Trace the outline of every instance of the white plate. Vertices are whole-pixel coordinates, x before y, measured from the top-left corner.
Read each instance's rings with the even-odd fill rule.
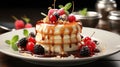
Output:
[[[29,57],[20,55],[21,54],[17,51],[13,51],[5,42],[5,40],[12,39],[10,38],[17,34],[18,35],[19,35],[21,39],[23,36],[23,29],[15,31],[10,32],[0,35],[0,52],[1,52],[8,55],[15,57],[20,58],[26,61],[37,64],[43,65],[58,66],[70,66],[83,64],[91,62],[104,57],[112,55],[119,52],[120,50],[120,36],[114,33],[109,32],[107,31],[96,29],[84,27],[83,28],[82,34],[86,36],[90,36],[94,31],[96,33],[93,36],[93,37],[98,39],[101,43],[100,44],[101,46],[105,46],[105,51],[100,54],[96,56],[83,58],[79,58],[75,59],[71,58],[60,59],[42,58]],[[29,32],[34,32],[35,28],[31,28],[27,30],[31,31]]]

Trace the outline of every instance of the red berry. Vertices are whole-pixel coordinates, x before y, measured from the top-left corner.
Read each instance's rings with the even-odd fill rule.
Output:
[[[62,8],[60,9],[56,12],[60,15],[61,15],[65,14],[65,10]]]
[[[34,46],[35,44],[32,42],[28,42],[26,48],[28,51],[33,52]]]
[[[29,37],[28,40],[28,42],[31,42],[36,43],[36,41],[34,37]]]
[[[20,29],[24,28],[25,25],[23,21],[21,20],[16,20],[15,23],[15,27],[16,29]]]
[[[57,21],[57,19],[55,15],[51,15],[49,19],[50,19],[51,22],[53,22]]]
[[[69,15],[68,18],[69,21],[71,22],[76,21],[76,17],[73,15]]]
[[[58,9],[50,9],[48,12],[48,17],[50,17],[56,10],[56,13]]]
[[[32,26],[32,24],[28,23],[25,25],[25,28],[31,28]]]
[[[91,38],[90,37],[87,37],[83,38],[84,43],[85,42],[89,40],[91,40]]]
[[[85,42],[85,45],[87,45],[93,53],[94,49],[95,51],[96,46],[95,42],[91,40],[89,40]]]

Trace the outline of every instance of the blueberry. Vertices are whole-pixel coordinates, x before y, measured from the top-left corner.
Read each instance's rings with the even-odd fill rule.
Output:
[[[34,32],[30,32],[29,35],[30,36],[35,37],[35,36]]]
[[[64,14],[60,16],[59,19],[64,21],[67,20],[67,15]]]
[[[82,46],[82,48],[80,50],[80,56],[85,57],[87,57],[91,55],[90,48],[89,50],[88,46]]]
[[[34,48],[34,53],[36,54],[43,55],[45,53],[45,49],[40,45],[35,45]]]
[[[26,37],[23,38],[18,41],[18,46],[23,47],[25,47],[27,43],[28,42]]]
[[[59,16],[59,13],[55,12],[53,14],[58,20]]]

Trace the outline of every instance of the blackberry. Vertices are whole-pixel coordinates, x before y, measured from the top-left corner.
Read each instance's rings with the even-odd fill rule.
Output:
[[[59,13],[55,12],[53,14],[58,20],[59,16]]]
[[[35,37],[35,36],[34,32],[30,32],[29,35],[29,36],[34,37]]]
[[[89,50],[88,46],[82,46],[81,50],[80,51],[80,56],[85,57],[87,57],[91,55],[90,48]]]
[[[44,48],[40,45],[35,45],[34,48],[34,53],[36,54],[43,55],[45,52]]]
[[[100,49],[96,48],[95,48],[94,52],[97,53],[101,52],[100,51]]]
[[[23,38],[18,41],[18,46],[23,47],[25,47],[27,43],[28,42],[26,37]]]

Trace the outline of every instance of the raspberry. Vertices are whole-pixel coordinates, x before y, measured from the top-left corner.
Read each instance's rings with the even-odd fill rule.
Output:
[[[26,46],[26,49],[31,52],[33,52],[34,44],[33,42],[28,42]]]
[[[34,37],[28,37],[28,42],[31,42],[36,43],[36,41]]]
[[[68,18],[69,21],[71,22],[76,21],[76,17],[73,15],[69,15]]]
[[[15,27],[16,29],[20,29],[24,28],[25,25],[23,21],[21,20],[16,20],[15,23]]]
[[[91,54],[90,50],[88,46],[82,46],[80,50],[80,56],[85,57],[87,57],[91,55]]]
[[[57,21],[57,19],[55,15],[51,15],[50,18],[49,18],[52,23],[56,21]]]
[[[60,15],[66,14],[65,13],[65,12],[63,8],[60,9],[56,12]]]
[[[90,49],[92,53],[95,49],[96,47],[96,46],[95,42],[94,42],[90,40],[89,40],[85,42],[85,46],[86,44]]]
[[[22,47],[26,47],[27,42],[28,42],[26,37],[23,38],[18,41],[18,46]]]
[[[50,17],[55,11],[56,13],[58,9],[50,9],[48,12],[48,17]]]
[[[31,28],[32,26],[32,24],[28,23],[26,25],[25,23],[25,28]]]
[[[86,41],[91,40],[91,38],[87,36],[88,37],[83,38],[83,41],[86,42]]]
[[[40,45],[35,45],[34,48],[34,53],[37,54],[43,55],[45,52],[44,48]]]

